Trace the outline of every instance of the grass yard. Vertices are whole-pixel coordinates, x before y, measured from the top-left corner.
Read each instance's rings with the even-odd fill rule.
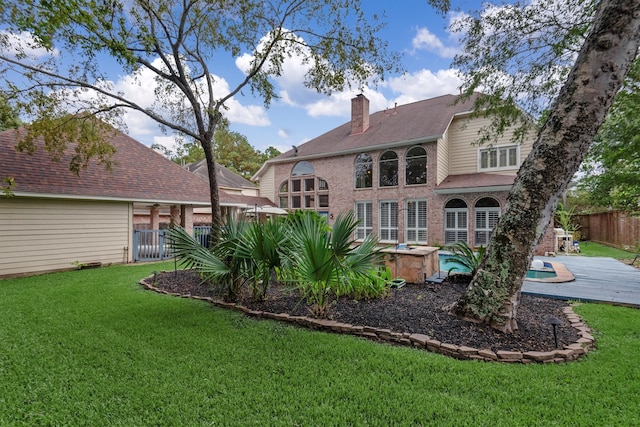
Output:
[[[606,257],[625,260],[633,260],[635,256],[634,252],[629,252],[624,250],[609,246],[594,242],[587,241],[580,243],[581,256],[602,257]]]
[[[449,426],[472,425],[511,426],[640,426],[640,310],[589,303],[576,309],[595,330],[599,348],[578,362],[561,365],[515,365],[456,360],[423,351],[374,343],[363,339],[304,330],[269,321],[252,320],[237,313],[217,309],[204,302],[166,296],[142,290],[136,281],[156,270],[173,268],[170,263],[83,270],[0,281],[0,425],[111,425],[132,426],[155,425],[252,425],[261,426],[322,425],[426,425]]]

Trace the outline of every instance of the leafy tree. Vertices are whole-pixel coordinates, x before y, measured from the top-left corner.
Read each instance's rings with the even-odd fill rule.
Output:
[[[471,20],[471,30],[465,41],[465,53],[456,59],[469,74],[464,87],[467,94],[469,90],[482,89],[492,95],[481,100],[484,108],[477,114],[498,113],[493,129],[498,131],[526,121],[516,108],[522,104],[548,111],[537,134],[533,149],[521,167],[508,197],[506,209],[492,234],[485,257],[462,297],[450,309],[464,318],[489,324],[505,332],[511,332],[517,328],[516,316],[522,282],[532,260],[534,248],[551,220],[557,202],[580,165],[589,146],[605,118],[610,106],[637,54],[640,43],[640,1],[601,0],[592,14],[594,2],[568,0],[545,9],[544,2],[506,7],[515,14],[486,13]],[[556,97],[544,76],[558,75],[555,81],[564,82]],[[495,54],[490,60],[482,57],[489,47]],[[539,74],[517,75],[528,67]],[[555,66],[570,64],[572,68],[567,72]],[[531,95],[529,104],[520,100],[523,94]],[[538,8],[529,14],[527,7]]]
[[[638,113],[640,109],[640,61],[636,60],[625,81],[625,86],[617,96],[606,120],[593,143],[581,170],[586,174],[580,181],[580,189],[589,193],[589,199],[593,205],[604,207],[611,207],[623,210],[631,214],[640,214],[640,119]]]
[[[174,162],[182,165],[205,159],[204,151],[198,142],[185,142],[179,146],[173,151],[169,148],[161,144],[156,143],[152,144],[151,148],[158,150],[164,154],[168,158]]]
[[[0,95],[0,131],[18,128],[22,123],[19,117],[19,115],[15,108],[11,106],[7,100],[4,96]]]
[[[97,2],[78,0],[6,0],[0,8],[1,21],[10,35],[31,34],[34,39],[20,46],[10,37],[0,37],[0,59],[4,65],[3,76],[9,80],[5,86],[21,97],[21,109],[31,117],[44,123],[50,123],[74,110],[93,114],[110,123],[117,123],[124,109],[135,110],[158,122],[162,127],[199,144],[204,150],[211,188],[210,194],[214,223],[221,220],[212,140],[229,100],[245,89],[261,97],[267,106],[277,95],[271,78],[282,74],[285,61],[296,56],[308,67],[305,85],[325,93],[360,85],[398,67],[398,56],[387,52],[386,43],[376,35],[382,25],[377,16],[365,17],[358,0],[262,0],[220,1],[186,0],[176,2],[167,0],[149,1],[145,0]],[[155,99],[152,107],[143,106],[132,97],[126,97],[106,79],[104,64],[110,59],[127,75],[132,75],[142,83],[155,82]],[[216,85],[215,67],[245,52],[251,58],[242,76],[223,94]],[[32,55],[34,48],[47,48],[51,54],[43,59]],[[55,147],[65,146],[70,140],[63,138],[52,138]],[[43,126],[41,132],[52,134],[51,127]],[[71,64],[64,62],[64,58],[74,58]]]
[[[248,179],[252,177],[266,161],[280,154],[276,148],[268,147],[264,154],[251,146],[246,137],[238,132],[230,131],[228,121],[224,118],[218,125],[212,141],[214,155],[218,163]],[[185,142],[177,147],[174,151],[160,144],[154,144],[152,148],[161,150],[171,160],[181,165],[198,161],[205,159],[205,154],[201,145],[196,142]]]
[[[250,179],[270,157],[251,146],[246,137],[238,132],[231,131],[227,128],[219,128],[214,135],[214,152],[216,155],[219,163],[247,179]],[[270,152],[280,154],[275,148],[271,147]]]
[[[22,124],[15,110],[7,101],[5,97],[0,95],[0,131],[17,128]],[[9,197],[13,196],[13,189],[15,185],[15,181],[13,177],[0,177],[0,196],[3,195]],[[3,171],[0,168],[0,173]]]

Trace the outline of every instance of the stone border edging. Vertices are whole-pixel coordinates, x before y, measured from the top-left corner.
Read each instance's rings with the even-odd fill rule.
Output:
[[[496,352],[488,349],[481,349],[444,343],[423,334],[394,332],[389,329],[353,325],[325,319],[317,319],[304,316],[293,316],[286,313],[275,313],[253,310],[238,304],[226,302],[208,297],[194,296],[187,294],[173,293],[158,288],[146,281],[155,276],[149,276],[140,280],[140,284],[150,290],[163,294],[179,297],[207,301],[218,307],[225,308],[244,313],[249,316],[287,322],[296,325],[316,330],[353,335],[397,345],[410,346],[459,359],[509,363],[562,363],[575,360],[586,354],[595,347],[595,339],[591,333],[591,330],[573,310],[573,305],[564,308],[563,311],[571,326],[577,330],[580,337],[576,342],[552,351],[539,351],[517,352],[500,350]]]

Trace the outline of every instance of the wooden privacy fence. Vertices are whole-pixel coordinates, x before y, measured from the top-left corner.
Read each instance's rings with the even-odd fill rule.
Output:
[[[640,245],[640,218],[629,216],[620,211],[608,211],[602,213],[583,215],[577,215],[574,217],[575,221],[580,227],[579,232],[584,239],[606,244],[620,248],[633,248]]]

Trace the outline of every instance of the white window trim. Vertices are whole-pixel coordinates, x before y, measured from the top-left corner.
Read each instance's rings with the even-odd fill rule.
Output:
[[[505,145],[483,148],[479,148],[477,152],[477,171],[480,172],[492,171],[507,170],[515,170],[519,169],[520,165],[520,144],[511,144],[509,145]],[[481,168],[481,161],[482,153],[495,150],[498,151],[504,149],[508,150],[508,149],[515,148],[516,150],[516,164],[502,167],[498,166],[494,167]]]
[[[497,213],[498,219],[499,220],[501,213],[501,207],[481,207],[479,208],[474,208],[474,246],[478,247],[481,245],[486,246],[491,237],[491,235],[495,227],[488,227],[490,213]],[[480,212],[486,213],[487,217],[487,226],[481,228],[477,226],[478,219],[477,216]],[[486,238],[486,242],[478,242],[478,233],[482,233]]]
[[[404,208],[405,212],[404,222],[405,226],[404,235],[405,242],[409,243],[424,244],[428,244],[428,209],[429,205],[426,198],[421,198],[419,199],[412,199],[406,200]],[[409,222],[409,213],[408,204],[412,202],[425,202],[426,206],[426,226],[423,228],[421,228],[417,225],[411,228],[408,226]],[[414,239],[410,240],[408,236],[409,231],[414,231],[417,237],[422,229],[425,233],[425,240]]]
[[[445,244],[451,244],[461,240],[466,242],[468,241],[469,235],[468,231],[469,229],[469,211],[468,207],[463,208],[444,208],[444,240]],[[451,228],[447,227],[447,213],[455,213],[455,218],[456,226]],[[465,218],[466,226],[462,228],[459,224],[459,214],[464,212]],[[447,240],[446,236],[448,231],[455,234],[456,238],[452,241]],[[465,238],[461,239],[460,235],[464,234]]]
[[[357,212],[358,212],[357,208],[358,204],[368,205],[371,217],[371,225],[367,227],[366,223],[361,222],[357,225],[354,238],[358,241],[361,241],[365,239],[359,237],[358,235],[360,231],[363,231],[365,238],[369,235],[373,233],[373,214],[374,216],[373,209],[374,205],[372,201],[366,200],[355,201],[354,208],[354,214],[358,220]],[[366,220],[366,211],[364,216]]]
[[[397,200],[381,200],[378,204],[377,211],[378,209],[378,235],[380,238],[380,242],[385,243],[397,243],[398,239],[399,226],[397,217],[398,213],[398,204]],[[382,221],[382,205],[386,203],[396,203],[396,225],[394,228],[392,225],[384,226],[383,228]],[[394,230],[397,237],[394,239],[382,239],[383,232],[382,234],[383,229],[389,232],[390,236]],[[390,216],[395,212],[389,211]]]

